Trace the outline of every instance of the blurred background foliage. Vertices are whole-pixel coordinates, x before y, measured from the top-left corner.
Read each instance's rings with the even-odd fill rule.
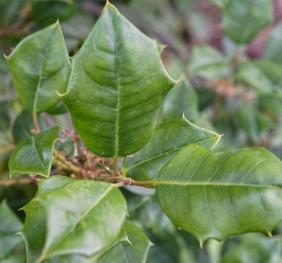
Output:
[[[282,154],[282,0],[277,0],[119,0],[113,1],[127,18],[146,34],[160,42],[163,61],[171,76],[183,79],[169,94],[160,110],[159,121],[165,118],[173,118],[184,113],[187,118],[199,125],[210,128],[224,135],[219,147],[223,149],[228,149],[251,146],[265,146],[281,158]],[[0,178],[8,177],[7,164],[9,153],[15,143],[29,134],[32,126],[32,119],[28,112],[24,111],[17,98],[3,54],[9,54],[20,40],[31,33],[59,20],[61,24],[69,52],[72,56],[78,50],[97,19],[104,4],[105,0],[0,0]],[[137,194],[127,190],[123,191],[129,202],[129,213],[131,218],[142,225],[154,245],[149,252],[148,263],[218,263],[282,263],[282,244],[281,240],[282,226],[275,229],[272,239],[260,234],[251,234],[229,239],[225,242],[208,241],[201,250],[198,243],[194,237],[175,228],[164,215],[155,201],[151,191],[141,191],[136,189]],[[14,240],[14,246],[2,253],[1,238],[3,228],[7,231],[3,217],[12,221],[11,232],[21,224],[15,216],[23,220],[25,215],[19,210],[34,194],[36,186],[24,186],[0,187],[0,200],[6,200],[9,207],[3,202],[0,213],[0,262],[24,262],[23,247]],[[59,123],[65,130],[71,126],[67,114],[48,115],[42,113],[40,125]]]

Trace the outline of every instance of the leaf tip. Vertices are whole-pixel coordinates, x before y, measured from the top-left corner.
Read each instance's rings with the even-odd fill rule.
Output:
[[[217,134],[216,132],[216,140],[212,147],[213,150],[216,146],[217,146],[221,139],[224,135],[225,134]]]
[[[67,94],[67,91],[63,93],[61,93],[57,91],[56,90],[56,95],[62,98],[63,97]]]

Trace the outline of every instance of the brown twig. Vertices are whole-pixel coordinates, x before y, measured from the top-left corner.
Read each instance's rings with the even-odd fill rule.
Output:
[[[3,186],[7,186],[7,187],[15,185],[20,185],[35,184],[37,182],[36,179],[32,178],[24,178],[22,179],[6,179],[0,180],[0,185]]]
[[[84,166],[79,166],[66,158],[63,154],[58,151],[54,151],[54,161],[58,167],[64,170],[66,170],[74,174],[75,174],[76,177],[80,178],[91,179],[99,181],[107,182],[112,183],[117,183],[121,185],[131,185],[145,187],[154,187],[155,183],[154,181],[135,181],[134,179],[123,176],[117,171],[113,173],[104,169],[98,170],[100,169],[94,170],[89,170],[83,167]],[[100,172],[103,171],[103,173]]]

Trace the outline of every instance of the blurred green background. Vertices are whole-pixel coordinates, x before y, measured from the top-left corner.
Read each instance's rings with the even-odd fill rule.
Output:
[[[168,71],[175,79],[183,78],[182,84],[169,93],[168,97],[160,111],[160,119],[164,114],[168,118],[184,114],[188,119],[201,126],[206,127],[224,135],[218,147],[222,149],[240,148],[250,146],[264,146],[282,158],[282,0],[274,0],[121,0],[112,2],[117,5],[121,12],[142,31],[166,47],[162,53],[162,59]],[[20,40],[31,33],[59,20],[61,24],[69,52],[72,56],[78,50],[100,14],[105,1],[91,0],[0,0],[0,177],[4,178],[8,177],[7,163],[9,156],[9,147],[30,131],[30,116],[22,108],[17,98],[3,54],[9,54]],[[275,229],[272,238],[259,234],[249,234],[229,239],[223,243],[208,241],[201,250],[198,243],[194,237],[175,228],[161,211],[150,191],[141,192],[137,195],[125,190],[124,194],[128,199],[130,217],[141,224],[154,245],[149,252],[148,263],[218,263],[282,263],[282,244],[281,240],[282,226]],[[5,199],[13,211],[23,220],[24,214],[19,210],[34,194],[36,186],[20,186],[6,187],[0,186],[0,201]],[[23,249],[20,245],[9,255],[0,254],[0,262],[24,262]],[[71,126],[67,114],[49,115],[43,114],[42,118],[52,123],[57,122],[65,128]],[[0,251],[1,245],[1,221],[0,223]]]

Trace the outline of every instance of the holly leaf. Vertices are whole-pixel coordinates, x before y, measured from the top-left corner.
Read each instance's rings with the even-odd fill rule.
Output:
[[[198,145],[191,145],[181,151],[163,167],[158,176],[156,184],[157,197],[163,210],[176,226],[195,235],[201,241],[211,238],[223,241],[228,236],[251,232],[270,232],[282,218],[282,163],[275,155],[262,148],[243,149],[235,152],[213,153]]]
[[[21,222],[9,207],[5,201],[3,201],[0,205],[0,256],[0,260],[2,263],[2,259],[6,258],[11,251],[20,243],[22,242],[22,239],[17,233],[22,230],[22,224]]]
[[[272,239],[258,234],[249,234],[241,238],[240,243],[236,242],[230,244],[227,250],[220,261],[220,263],[238,262],[243,263],[250,263],[248,262],[259,263],[265,262],[274,263],[281,263],[282,261],[281,257],[282,249],[282,243],[281,236],[278,236]]]
[[[70,112],[74,126],[88,148],[98,155],[109,157],[125,156],[137,151],[149,141],[154,129],[157,112],[165,96],[175,83],[168,75],[161,61],[157,43],[146,36],[136,28],[111,4],[107,2],[95,26],[80,50],[74,57],[70,80],[64,100]]]
[[[32,129],[35,129],[34,124],[32,116],[30,112],[26,110],[23,110],[16,118],[13,124],[12,130],[12,134],[15,141],[17,143],[24,139],[32,136]],[[41,129],[45,128],[44,122],[40,116],[38,116],[38,120],[40,128]]]
[[[34,199],[27,205],[23,208],[26,214],[26,219],[23,231],[23,235],[26,241],[28,260],[31,262],[45,262],[46,259],[58,256],[68,256],[74,254],[89,257],[94,255],[112,246],[119,237],[127,212],[125,200],[116,186],[107,183],[94,181],[72,179],[68,177],[58,176],[54,176],[40,183],[38,191]]]
[[[70,71],[70,62],[64,40],[59,23],[56,23],[29,36],[20,42],[13,52],[7,57],[8,65],[13,77],[14,84],[20,100],[25,108],[34,113],[49,111],[51,112],[60,103],[60,97],[57,93],[63,93],[65,90]]]
[[[198,99],[197,94],[193,88],[187,80],[187,79],[183,78],[182,80],[177,83],[173,89],[169,92],[164,101],[160,109],[158,117],[158,122],[160,123],[165,121],[172,120],[178,117],[182,117],[183,113],[187,117],[192,121],[195,121],[198,116]]]
[[[252,40],[259,32],[264,27],[272,22],[272,16],[273,10],[272,1],[266,0],[228,0],[226,4],[223,7],[223,15],[222,24],[225,34],[235,42],[241,44],[245,44]]]
[[[200,144],[209,148],[217,144],[221,136],[213,132],[197,126],[184,117],[167,122],[165,122],[159,125],[149,143],[143,148],[132,156],[127,157],[124,161],[123,171],[127,176],[132,177],[138,180],[143,180],[155,178],[165,163],[176,155],[180,151],[188,145],[195,143]]]
[[[132,263],[141,263],[146,262],[146,260],[151,243],[150,242],[144,233],[140,228],[130,221],[126,221],[125,226],[124,226],[128,237],[128,241],[122,241],[120,242],[108,251],[101,257],[97,261],[97,263],[106,263],[111,262],[114,258],[116,263],[125,263],[123,262]]]
[[[224,78],[230,74],[228,67],[228,60],[217,50],[211,47],[206,45],[201,45],[203,46],[198,46],[194,47],[191,56],[190,61],[188,67],[190,73],[198,76],[213,80]]]
[[[59,134],[59,127],[54,127],[49,129],[34,136],[27,138],[23,140],[17,145],[15,150],[12,154],[9,161],[9,168],[11,176],[15,174],[36,174],[48,177],[51,169],[53,153],[54,144]]]

